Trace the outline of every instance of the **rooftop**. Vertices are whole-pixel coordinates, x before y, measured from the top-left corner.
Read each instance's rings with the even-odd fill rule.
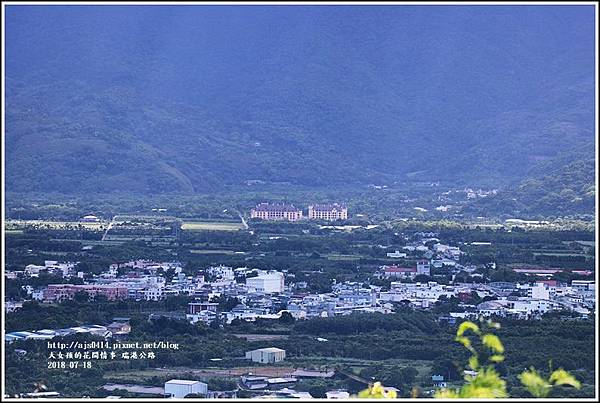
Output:
[[[166,382],[166,384],[173,384],[188,385],[192,385],[198,383],[200,383],[200,381],[188,380],[182,380],[174,379]]]
[[[385,273],[386,272],[416,272],[416,268],[409,268],[393,266],[388,266],[384,268]]]
[[[288,204],[282,203],[280,204],[276,203],[272,204],[268,203],[260,203],[253,209],[256,211],[277,211],[296,212],[300,210],[301,209],[296,208],[293,204]]]
[[[329,211],[333,210],[346,209],[347,207],[344,203],[340,204],[336,203],[328,204],[314,204],[309,206],[309,208],[311,208],[316,211]]]
[[[258,351],[267,352],[285,352],[285,350],[273,347],[269,347],[271,348],[265,348],[253,350],[250,351],[254,352]]]

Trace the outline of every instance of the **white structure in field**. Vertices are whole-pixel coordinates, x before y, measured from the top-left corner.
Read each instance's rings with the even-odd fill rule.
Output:
[[[274,271],[259,271],[258,277],[251,277],[246,279],[246,285],[249,290],[257,292],[268,293],[278,293],[283,292],[284,288],[284,274],[280,272]]]
[[[405,253],[401,253],[401,252],[397,250],[394,252],[389,252],[385,255],[390,258],[406,258],[407,256],[407,254]]]
[[[245,358],[253,360],[253,362],[264,363],[274,363],[279,362],[284,360],[285,356],[285,350],[273,347],[269,348],[266,348],[254,350],[246,352]]]
[[[86,215],[79,220],[82,222],[100,222],[100,220],[97,216],[93,215]]]
[[[187,380],[182,380],[174,379],[165,383],[164,390],[165,395],[174,398],[182,398],[190,394],[207,395],[208,391],[207,384],[199,381]]]

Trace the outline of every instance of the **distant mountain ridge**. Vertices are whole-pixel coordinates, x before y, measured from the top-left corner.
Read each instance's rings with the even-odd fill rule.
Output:
[[[58,190],[65,193],[125,191],[138,192],[205,192],[255,179],[320,187],[336,184],[360,185],[405,180],[408,173],[419,172],[414,179],[452,181],[493,186],[514,185],[534,174],[537,166],[594,140],[594,10],[592,6],[378,7],[313,7],[87,6],[83,7],[8,6],[6,17],[6,188],[16,192]],[[576,153],[562,162],[577,168]]]

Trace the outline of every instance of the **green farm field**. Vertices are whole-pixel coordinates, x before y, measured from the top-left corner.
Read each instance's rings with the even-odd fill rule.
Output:
[[[7,220],[5,224],[5,230],[21,230],[27,228],[37,228],[58,229],[81,228],[97,231],[102,230],[109,222],[90,222],[68,221],[58,221],[36,220]]]
[[[244,225],[240,222],[210,222],[188,221],[189,222],[184,222],[181,228],[182,230],[193,231],[235,231],[239,230],[244,229]]]

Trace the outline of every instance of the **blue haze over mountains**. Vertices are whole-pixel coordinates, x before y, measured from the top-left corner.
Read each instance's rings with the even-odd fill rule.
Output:
[[[206,192],[253,179],[318,187],[419,180],[448,181],[480,186],[517,187],[569,166],[579,167],[574,180],[592,186],[594,173],[594,10],[592,6],[309,6],[147,6],[6,6],[6,189],[17,192],[54,190],[67,193],[122,191],[141,192]]]

